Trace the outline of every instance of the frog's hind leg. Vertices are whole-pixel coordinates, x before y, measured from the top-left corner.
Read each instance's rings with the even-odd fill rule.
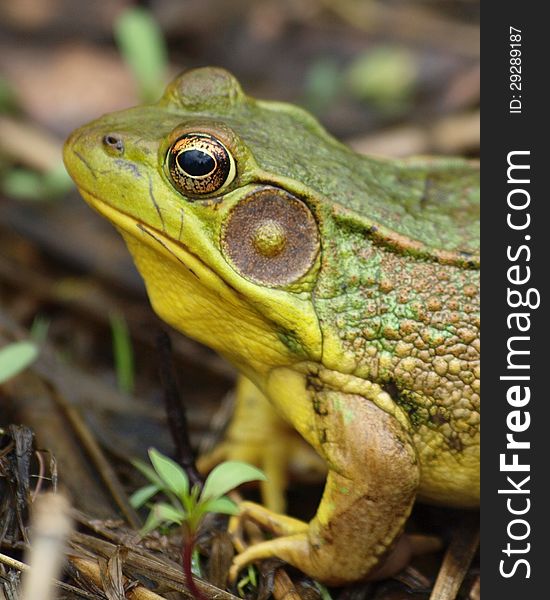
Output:
[[[267,480],[261,483],[261,491],[264,504],[274,512],[285,512],[285,493],[289,468],[294,472],[326,470],[314,451],[304,443],[303,439],[277,414],[271,404],[260,390],[247,378],[241,375],[237,382],[234,414],[223,441],[209,453],[199,458],[198,467],[201,472],[206,473],[223,460],[238,460],[257,465],[266,473]]]
[[[282,559],[322,582],[335,585],[376,576],[376,570],[384,564],[411,511],[419,481],[419,470],[415,452],[408,433],[396,419],[362,396],[329,390],[316,392],[309,433],[319,452],[329,464],[329,472],[323,496],[315,516],[309,524],[278,515],[251,503],[244,503],[239,519],[249,517],[281,537],[253,545],[237,556],[230,574],[235,577],[241,568],[253,561],[273,557]],[[399,564],[394,570],[399,570],[405,564]]]

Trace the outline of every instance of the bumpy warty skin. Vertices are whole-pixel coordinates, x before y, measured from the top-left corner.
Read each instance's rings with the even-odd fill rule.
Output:
[[[339,345],[342,359],[339,365],[329,365],[364,379],[380,383],[393,399],[407,413],[421,465],[422,478],[419,495],[431,501],[448,504],[476,505],[479,488],[466,485],[464,479],[478,469],[479,437],[479,271],[391,250],[367,240],[364,232],[336,219],[333,234],[324,238],[322,265],[313,295],[315,308],[325,340],[332,340]]]

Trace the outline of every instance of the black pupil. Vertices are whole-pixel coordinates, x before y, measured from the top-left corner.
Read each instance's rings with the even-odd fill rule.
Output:
[[[181,152],[176,159],[178,166],[187,174],[195,177],[207,175],[213,171],[215,167],[215,160],[208,154],[202,151],[195,149],[194,149]]]

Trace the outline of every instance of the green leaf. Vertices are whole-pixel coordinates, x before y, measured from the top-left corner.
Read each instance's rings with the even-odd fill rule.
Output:
[[[180,465],[162,454],[152,447],[149,451],[149,456],[155,470],[169,489],[176,494],[179,498],[183,498],[189,494],[189,483],[187,475]]]
[[[141,534],[146,535],[152,531],[160,527],[164,523],[163,519],[158,516],[152,509],[144,525],[141,529]]]
[[[161,29],[151,13],[144,9],[138,7],[126,9],[115,23],[114,32],[117,44],[122,55],[132,71],[139,86],[142,99],[147,102],[152,102],[157,100],[165,86],[165,76],[167,69],[167,53],[165,41]]]
[[[38,347],[33,343],[29,341],[22,341],[9,344],[0,350],[0,384],[6,381],[19,373],[29,366],[37,357],[39,352]]]
[[[147,464],[139,459],[132,460],[132,465],[137,469],[151,482],[159,487],[159,489],[164,489],[165,485],[163,481],[151,467]]]
[[[43,201],[58,198],[62,196],[73,187],[73,183],[62,164],[45,173],[36,172],[29,169],[19,168],[13,168],[5,174],[2,180],[2,191],[7,195],[14,198],[22,200]]]
[[[39,200],[44,197],[43,190],[43,175],[27,169],[19,168],[14,168],[5,174],[2,181],[2,189],[5,194],[13,198],[22,199]]]
[[[239,508],[237,504],[230,499],[226,497],[221,497],[219,498],[214,498],[206,501],[201,507],[203,512],[217,513],[221,514],[236,515],[239,513]]]
[[[145,486],[135,491],[130,498],[130,504],[135,508],[139,508],[142,506],[159,491],[160,488],[155,484],[150,484],[152,485]]]
[[[185,515],[166,503],[156,503],[153,507],[148,517],[146,522],[141,530],[142,534],[146,534],[164,524],[181,524],[185,519]]]
[[[246,463],[237,461],[227,461],[216,466],[209,475],[206,480],[201,497],[201,499],[205,500],[219,497],[243,483],[255,480],[265,480],[266,478],[264,474],[261,470]]]
[[[251,585],[254,587],[258,587],[258,583],[257,578],[256,569],[257,568],[252,565],[248,565],[248,576],[250,580]]]
[[[160,502],[154,505],[153,509],[158,516],[162,518],[165,522],[170,523],[174,523],[181,524],[185,519],[186,515],[181,511],[179,511],[172,506],[166,503]]]
[[[193,549],[191,561],[192,574],[198,577],[202,577],[202,571],[200,561],[200,554],[198,549],[195,546]]]

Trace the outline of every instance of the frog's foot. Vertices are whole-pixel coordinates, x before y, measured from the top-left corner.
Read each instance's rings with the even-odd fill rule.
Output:
[[[256,465],[263,470],[267,478],[261,485],[262,498],[265,505],[274,512],[283,512],[285,508],[285,492],[289,472],[298,474],[321,473],[326,474],[326,468],[319,457],[292,428],[277,415],[264,395],[247,379],[241,376],[236,389],[236,405],[233,418],[226,435],[226,439],[209,453],[199,458],[197,464],[200,471],[206,473],[219,463],[226,460],[237,460]]]
[[[261,505],[251,502],[241,502],[239,506],[240,512],[238,516],[232,517],[229,523],[229,533],[232,534],[235,546],[239,554],[234,560],[230,572],[230,580],[235,580],[240,570],[254,561],[269,558],[276,557],[292,564],[298,563],[304,564],[298,555],[294,563],[287,554],[286,548],[292,552],[292,548],[298,541],[298,546],[302,548],[305,540],[307,548],[307,534],[309,527],[308,523],[285,515],[277,514]],[[282,536],[275,540],[259,542],[247,548],[242,538],[242,526],[248,518],[264,529],[277,536]]]
[[[326,560],[317,551],[320,547],[312,547],[309,536],[309,524],[289,516],[275,514],[262,506],[251,502],[241,502],[240,507],[241,511],[239,515],[232,518],[229,524],[229,531],[232,535],[235,547],[239,553],[233,561],[229,574],[230,581],[236,581],[240,571],[253,562],[273,558],[277,558],[295,566],[315,579],[336,585],[347,581],[344,568],[341,572],[343,579],[334,578],[328,579],[330,573],[323,564]],[[390,552],[369,575],[369,579],[378,580],[390,577],[401,571],[409,563],[412,556],[426,552],[426,544],[416,544],[415,536],[402,535]],[[274,535],[279,536],[277,539],[259,542],[247,547],[242,538],[242,524],[245,519],[250,519]],[[441,548],[440,544],[435,545],[431,539],[430,551]]]

